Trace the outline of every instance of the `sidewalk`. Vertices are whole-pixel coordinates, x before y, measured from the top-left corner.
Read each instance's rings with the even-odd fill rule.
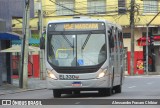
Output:
[[[47,85],[46,80],[40,80],[40,78],[28,78],[28,89],[23,89],[19,88],[19,79],[13,79],[13,84],[4,84],[0,86],[0,95],[10,94],[15,93],[29,91],[41,89],[45,89]]]
[[[160,75],[160,72],[149,72],[148,71],[148,75],[152,75],[150,76],[155,75]],[[147,75],[147,73],[145,71],[144,74],[138,74],[138,71],[135,75],[134,73],[134,76],[143,76]],[[126,76],[130,76],[128,73],[128,71],[125,71],[124,74]]]

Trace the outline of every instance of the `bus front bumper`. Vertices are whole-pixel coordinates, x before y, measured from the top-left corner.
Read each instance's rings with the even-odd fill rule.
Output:
[[[110,86],[110,81],[108,76],[106,76],[104,77],[99,79],[95,79],[81,80],[55,80],[48,77],[47,80],[47,85],[48,89],[85,89],[89,88],[87,89],[92,88],[109,88]]]

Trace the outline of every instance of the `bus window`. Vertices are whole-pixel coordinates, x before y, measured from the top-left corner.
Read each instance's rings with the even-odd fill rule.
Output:
[[[85,34],[65,34],[65,36],[63,35],[52,35],[50,36],[51,38],[49,43],[51,43],[51,46],[49,45],[51,47],[48,51],[50,55],[51,52],[54,52],[52,59],[57,60],[58,60],[59,66],[66,66],[64,67],[73,66],[90,66],[97,65],[104,62],[105,61],[107,56],[105,56],[107,53],[107,48],[102,46],[107,43],[106,42],[105,34],[103,32],[95,33],[86,32]],[[100,61],[99,52],[100,54],[102,59]],[[53,65],[57,65],[55,64],[53,63]],[[103,54],[104,56],[102,56]]]

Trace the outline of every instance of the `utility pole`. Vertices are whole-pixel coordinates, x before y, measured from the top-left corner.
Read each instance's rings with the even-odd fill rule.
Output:
[[[148,76],[148,30],[149,32],[148,28],[149,30],[149,25],[147,23],[146,32],[147,36],[146,37],[146,67],[145,71],[146,69],[146,73]]]
[[[28,85],[28,40],[30,33],[29,27],[30,15],[30,0],[25,0],[24,3],[24,9],[23,24],[23,36],[22,45],[21,50],[22,48],[21,52],[22,50],[21,57],[21,61],[20,66],[21,64],[20,69],[20,75],[19,84],[20,88],[27,89]]]
[[[131,57],[130,61],[131,59],[130,64],[130,71],[131,75],[134,75],[134,25],[135,27],[134,20],[134,12],[135,4],[135,0],[131,0],[131,4],[130,15],[130,21],[131,35]]]
[[[39,28],[38,26],[39,30],[39,37],[43,37],[43,15],[42,4],[42,0],[38,0],[39,5],[38,14],[39,21],[38,24]],[[45,80],[46,78],[45,70],[44,57],[44,49],[41,49],[40,52],[40,78],[41,80]]]

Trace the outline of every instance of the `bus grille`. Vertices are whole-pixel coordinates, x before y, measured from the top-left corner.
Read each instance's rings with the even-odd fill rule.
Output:
[[[77,68],[73,68],[69,67],[71,68],[55,68],[55,71],[59,73],[70,74],[74,74],[87,73],[93,73],[98,71],[100,69],[98,67],[94,68],[85,68],[81,69],[83,68],[79,69]]]

